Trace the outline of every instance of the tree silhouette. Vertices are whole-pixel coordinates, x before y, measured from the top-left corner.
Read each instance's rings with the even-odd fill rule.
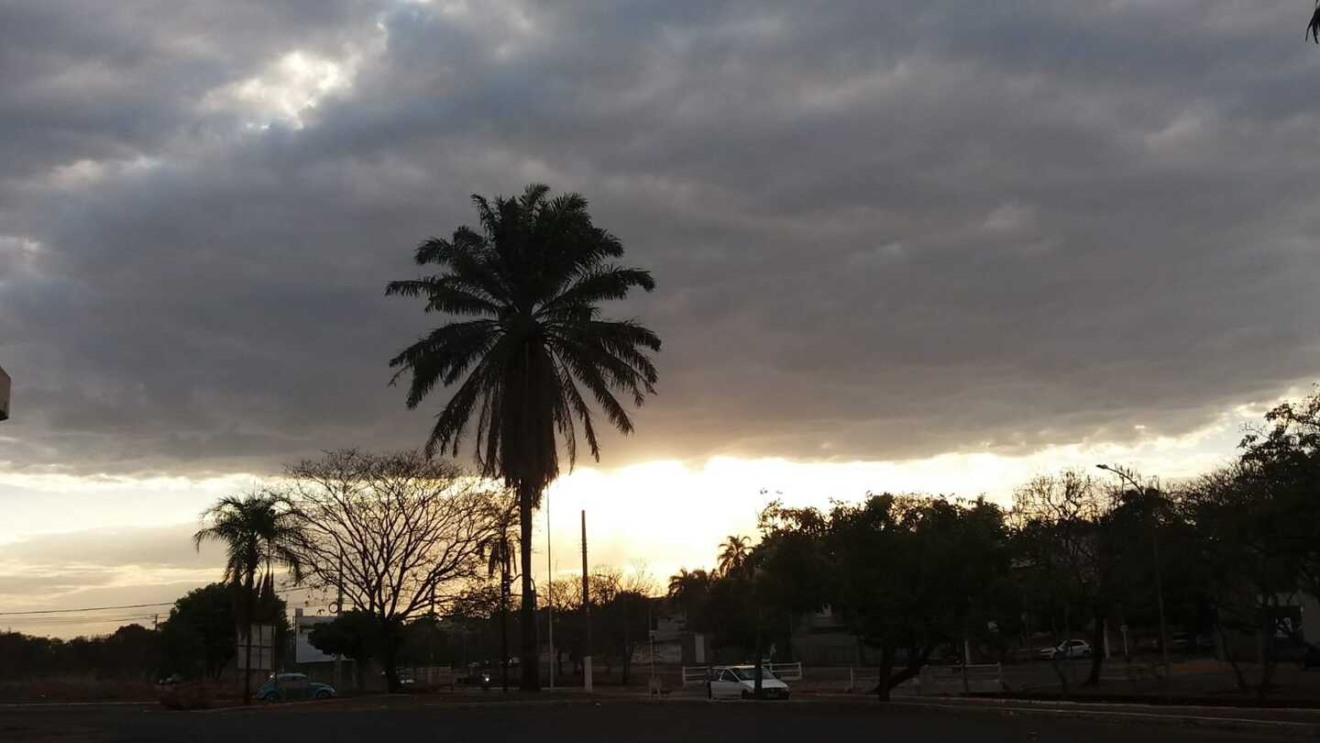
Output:
[[[201,517],[211,523],[194,533],[194,545],[199,551],[203,542],[212,541],[223,544],[227,552],[223,579],[238,589],[237,615],[240,626],[246,628],[244,688],[243,695],[245,704],[250,701],[251,651],[251,627],[256,606],[257,573],[264,570],[263,582],[279,566],[288,568],[297,580],[301,578],[301,563],[295,548],[301,540],[302,532],[285,499],[269,493],[257,493],[241,497],[225,496],[204,512]]]
[[[345,600],[375,618],[381,639],[376,648],[391,693],[400,689],[396,654],[405,624],[453,600],[470,581],[480,576],[486,564],[483,548],[496,532],[501,509],[490,482],[472,477],[450,462],[425,458],[420,452],[380,454],[343,449],[287,468],[288,489],[305,537],[297,548],[312,586],[340,591]]]
[[[747,536],[729,535],[721,544],[717,566],[718,572],[727,575],[737,571],[745,565],[748,556],[750,540]]]
[[[571,467],[576,457],[579,424],[594,459],[600,456],[593,414],[581,387],[585,387],[613,427],[627,435],[634,425],[615,392],[627,393],[638,406],[653,392],[658,374],[647,352],[661,349],[658,336],[635,321],[602,321],[598,304],[623,298],[636,286],[650,292],[655,284],[649,272],[612,263],[624,253],[619,239],[592,223],[585,199],[576,193],[549,198],[546,185],[532,184],[518,198],[473,196],[482,231],[460,226],[449,240],[432,238],[419,245],[414,258],[419,266],[435,265],[441,272],[419,279],[390,282],[386,294],[425,298],[425,311],[475,319],[450,320],[399,353],[390,362],[398,377],[411,374],[406,406],[416,408],[437,385],[458,385],[437,418],[426,444],[426,452],[447,451],[456,455],[473,418],[476,459],[483,475],[500,478],[518,494],[522,565],[531,564],[532,516],[545,488],[559,473],[558,445],[563,442]],[[522,689],[539,689],[532,575],[522,570]]]
[[[682,568],[679,572],[671,576],[668,583],[667,597],[672,605],[683,611],[688,629],[696,629],[704,626],[705,622],[704,610],[715,578],[704,569],[689,570]]]

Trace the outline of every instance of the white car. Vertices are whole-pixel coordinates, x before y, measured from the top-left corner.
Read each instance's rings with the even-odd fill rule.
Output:
[[[1047,659],[1090,658],[1092,651],[1090,644],[1083,640],[1074,639],[1062,642],[1057,647],[1050,647],[1039,649],[1040,658]]]
[[[713,667],[711,678],[707,683],[708,697],[712,699],[736,698],[747,699],[754,697],[755,683],[755,667],[751,665],[741,666]],[[762,668],[762,697],[769,699],[789,699],[790,689],[784,682],[773,675],[769,669]]]

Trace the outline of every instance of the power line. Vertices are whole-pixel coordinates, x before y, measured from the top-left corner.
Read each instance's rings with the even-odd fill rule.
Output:
[[[43,615],[62,614],[97,611],[125,609],[150,608],[172,606],[174,602],[95,607],[89,607],[66,609],[39,610],[11,612],[0,612],[0,616],[22,616]]]
[[[173,606],[175,602],[155,603],[127,605],[40,610],[9,612],[0,612],[0,617],[66,614],[85,612],[128,609],[166,607]],[[302,591],[317,590],[312,586],[297,586],[289,588],[277,588],[277,593],[283,593],[290,594]]]

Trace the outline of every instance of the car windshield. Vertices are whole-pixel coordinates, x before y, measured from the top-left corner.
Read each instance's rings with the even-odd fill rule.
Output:
[[[754,681],[755,677],[755,668],[737,668],[732,669],[739,679],[745,681]],[[763,669],[762,674],[762,679],[767,680],[775,678],[771,672],[767,669]]]

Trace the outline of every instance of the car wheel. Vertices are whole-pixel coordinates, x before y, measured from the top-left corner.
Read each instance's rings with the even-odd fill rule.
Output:
[[[743,700],[747,700],[751,698],[751,693],[745,690],[741,691],[741,697]]]
[[[323,690],[316,693],[314,698],[320,700],[329,699],[331,696],[330,692]]]

